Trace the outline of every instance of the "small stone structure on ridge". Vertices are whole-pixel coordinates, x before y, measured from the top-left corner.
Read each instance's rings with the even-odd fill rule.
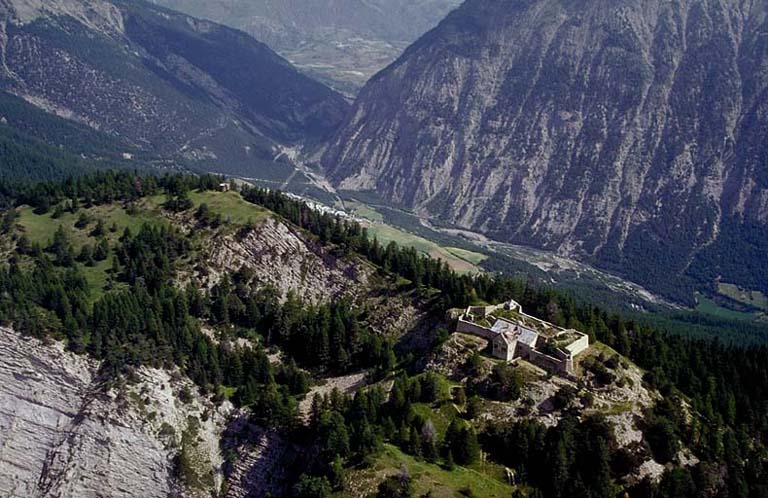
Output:
[[[520,304],[514,300],[498,305],[479,307],[468,307],[459,318],[456,331],[482,337],[490,342],[493,357],[509,362],[517,358],[521,358],[550,372],[565,376],[574,375],[574,358],[589,348],[589,336],[576,330],[563,328],[524,313]]]

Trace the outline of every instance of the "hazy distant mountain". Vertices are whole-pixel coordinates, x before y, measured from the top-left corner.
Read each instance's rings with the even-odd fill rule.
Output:
[[[768,230],[768,26],[765,3],[736,0],[694,1],[662,1],[470,0],[364,87],[348,120],[325,156],[324,165],[343,189],[375,190],[390,200],[451,223],[485,232],[501,239],[534,245],[589,259],[680,299],[692,300],[694,287],[720,279],[768,291]]]
[[[246,31],[273,48],[301,68],[340,89],[354,93],[368,78],[398,57],[404,48],[434,26],[460,4],[462,0],[154,0],[159,4],[200,17],[207,18]]]
[[[22,98],[30,106],[88,127],[118,142],[108,149],[160,159],[182,159],[203,169],[248,173],[263,159],[273,159],[276,145],[324,138],[338,125],[348,106],[340,95],[301,73],[263,44],[241,32],[206,21],[201,21],[141,1],[73,0],[1,0],[0,5],[0,57],[0,84],[5,92]],[[76,149],[80,141],[51,137],[48,141]],[[24,105],[15,105],[15,111],[3,116],[11,127],[20,120],[16,114]],[[37,119],[35,127],[25,130],[36,136],[46,136],[40,131],[48,125]]]

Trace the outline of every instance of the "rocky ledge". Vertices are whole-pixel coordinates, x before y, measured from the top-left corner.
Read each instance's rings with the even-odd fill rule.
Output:
[[[140,495],[147,498],[158,497],[207,495],[220,484],[222,460],[219,450],[219,442],[230,407],[226,405],[218,408],[197,394],[190,381],[175,373],[151,369],[138,370],[129,383],[124,381],[103,383],[98,374],[99,363],[66,351],[61,343],[48,343],[24,337],[9,329],[0,328],[0,496],[25,498],[38,497],[127,497]],[[184,443],[202,469],[192,469],[206,477],[194,481],[204,483],[208,489],[191,489],[180,481],[174,459]],[[194,426],[194,439],[186,437]]]

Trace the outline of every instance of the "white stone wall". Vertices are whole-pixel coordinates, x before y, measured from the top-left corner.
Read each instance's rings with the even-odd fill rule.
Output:
[[[492,342],[492,353],[494,357],[510,362],[515,358],[516,350],[518,342],[516,341],[509,343],[500,336],[502,335],[497,335],[495,339]]]
[[[588,349],[589,345],[589,337],[586,335],[584,335],[576,341],[567,346],[566,350],[574,357]]]
[[[463,319],[459,319],[457,325],[456,331],[461,333],[465,333],[475,335],[492,341],[497,334],[491,330],[485,327],[483,327]]]

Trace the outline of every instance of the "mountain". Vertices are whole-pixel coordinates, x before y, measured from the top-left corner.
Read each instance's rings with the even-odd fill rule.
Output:
[[[235,410],[231,402],[192,383],[190,373],[160,359],[172,348],[168,342],[153,351],[144,350],[136,325],[125,345],[133,359],[126,362],[108,354],[76,355],[75,341],[62,342],[63,337],[73,338],[83,324],[56,325],[57,318],[38,329],[22,318],[6,321],[6,300],[0,306],[4,325],[12,321],[16,329],[0,328],[0,436],[4,443],[0,458],[0,495],[7,497],[59,496],[66,498],[87,496],[136,497],[209,497],[220,492],[226,479],[227,496],[282,496],[286,470],[279,467],[291,464],[291,445],[283,442],[279,434],[250,425],[249,411]],[[33,245],[47,245],[52,234],[60,230],[77,253],[101,237],[108,244],[110,256],[126,262],[117,246],[126,229],[136,229],[136,241],[147,235],[142,223],[189,231],[183,239],[192,242],[201,252],[191,258],[173,258],[173,271],[188,274],[199,289],[216,289],[234,275],[248,275],[255,289],[273,288],[281,299],[290,293],[310,306],[346,298],[376,304],[377,328],[382,334],[397,332],[395,326],[408,327],[411,307],[406,299],[391,298],[382,303],[378,295],[382,281],[362,259],[337,257],[294,225],[257,205],[247,204],[237,192],[191,192],[192,206],[178,213],[162,207],[163,194],[154,199],[144,197],[153,190],[151,178],[109,173],[91,187],[114,196],[114,185],[134,184],[131,208],[126,209],[128,199],[80,207],[77,213],[66,212],[35,214],[31,207],[20,208],[16,227],[0,235],[3,255],[14,232]],[[59,294],[76,313],[92,314],[114,305],[124,313],[134,313],[128,283],[112,274],[111,261],[99,260],[73,266],[96,304],[82,302],[78,284]],[[249,339],[230,337],[215,326],[205,329],[211,339],[199,330],[188,330],[198,347],[233,350],[258,349]],[[209,207],[210,228],[195,215],[202,203]],[[114,346],[115,335],[103,338],[104,351]],[[111,228],[98,237],[92,232],[99,223]],[[166,321],[162,343],[175,333]],[[387,324],[385,318],[396,311],[406,314]],[[54,281],[64,267],[48,268]],[[162,254],[162,243],[155,241],[148,246]],[[269,489],[270,474],[279,490]],[[26,264],[35,256],[19,254]],[[79,228],[74,227],[80,218],[89,220]],[[115,376],[115,360],[123,365]],[[87,350],[95,352],[92,338]],[[149,297],[139,290],[139,300]]]
[[[158,4],[202,18],[210,19],[244,31],[267,44],[309,74],[346,93],[353,94],[375,73],[396,59],[408,45],[437,24],[452,9],[460,4],[461,0],[153,0]]]
[[[60,180],[66,177],[108,168],[123,168],[142,169],[150,166],[140,155],[140,150],[125,143],[118,138],[93,129],[86,125],[53,115],[11,94],[0,92],[0,159],[3,165],[0,171],[0,179],[7,182]],[[137,160],[126,160],[128,156]]]
[[[323,496],[371,497],[394,480],[414,491],[393,496],[513,496],[515,485],[539,496],[569,496],[569,489],[585,489],[585,496],[733,497],[732,488],[759,495],[768,467],[764,443],[768,382],[738,383],[739,378],[766,379],[765,349],[683,339],[606,312],[554,290],[486,274],[460,276],[438,261],[393,244],[382,247],[354,222],[317,211],[279,192],[235,185],[223,189],[216,177],[109,172],[88,175],[40,187],[18,186],[16,207],[3,211],[0,232],[0,410],[0,493],[9,498],[107,496],[178,497]],[[518,338],[511,329],[495,336],[490,324],[517,323],[530,337],[516,345],[515,362],[504,361],[488,343]]]
[[[499,239],[549,249],[609,268],[681,302],[692,303],[694,289],[713,290],[718,280],[767,292],[768,270],[762,259],[768,248],[768,140],[768,41],[765,3],[738,0],[618,2],[549,0],[469,0],[413,45],[397,61],[374,77],[362,90],[349,117],[324,154],[323,165],[340,189],[375,191],[389,201],[449,224],[480,231]]]
[[[58,0],[47,2],[4,0],[0,4],[1,53],[0,86],[4,94],[16,96],[32,106],[96,131],[105,140],[111,136],[113,153],[162,162],[183,162],[193,168],[252,174],[264,159],[272,160],[279,144],[322,140],[339,124],[348,106],[340,95],[302,74],[265,45],[236,30],[174,12],[141,1],[103,0]],[[79,147],[77,140],[66,140],[65,146],[74,150]],[[10,124],[18,119],[13,115],[4,116]]]
[[[16,185],[14,203],[0,214],[0,455],[0,494],[8,498],[108,496],[245,498],[255,496],[322,497],[419,496],[576,496],[654,498],[760,496],[768,471],[765,442],[768,390],[765,348],[682,338],[584,303],[551,288],[487,274],[459,276],[440,261],[396,244],[381,245],[354,221],[314,210],[297,198],[240,183],[222,186],[218,177],[102,172],[38,186]]]

